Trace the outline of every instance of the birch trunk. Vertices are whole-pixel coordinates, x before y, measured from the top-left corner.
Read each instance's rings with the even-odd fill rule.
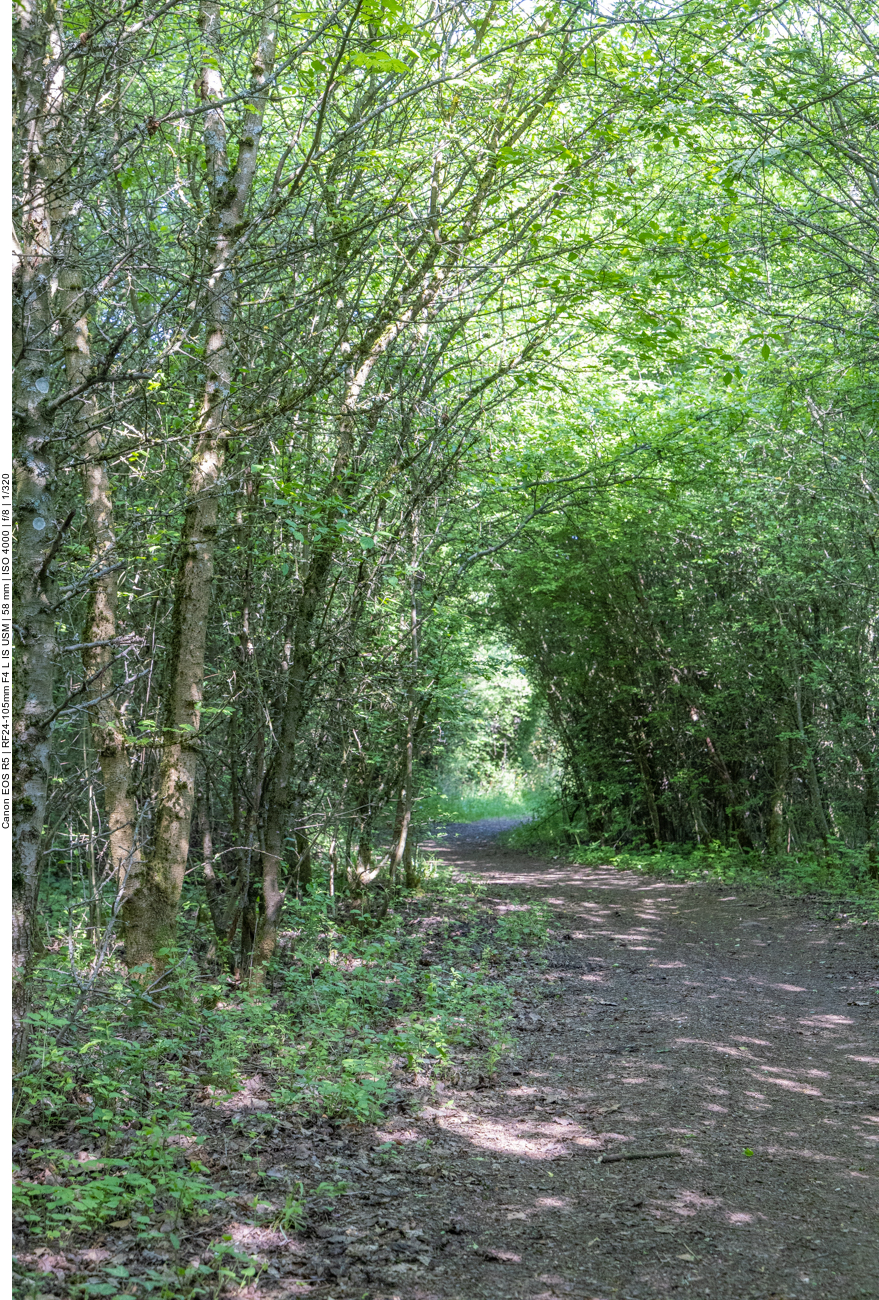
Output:
[[[15,482],[17,532],[14,565],[13,625],[16,633],[13,686],[12,969],[12,1032],[14,1061],[20,1060],[27,1048],[30,978],[35,948],[42,836],[48,790],[56,653],[49,548],[58,536],[55,495],[56,479],[51,418],[46,409],[53,345],[53,195],[64,78],[59,10],[24,0],[15,15],[16,149],[21,170],[22,200],[16,214],[21,225],[13,249],[13,469]]]
[[[250,101],[245,114],[234,170],[229,163],[222,74],[221,9],[216,0],[202,0],[199,15],[203,52],[200,91],[208,107],[204,115],[203,136],[211,201],[211,213],[206,265],[206,375],[195,450],[192,457],[173,604],[172,627],[163,704],[163,744],[152,851],[123,907],[128,966],[162,964],[158,954],[175,942],[177,907],[185,875],[194,806],[198,732],[203,694],[206,633],[212,602],[212,585],[222,469],[228,430],[228,410],[233,368],[233,313],[238,299],[234,264],[255,173],[275,50],[274,4],[264,10],[260,39],[253,57]]]

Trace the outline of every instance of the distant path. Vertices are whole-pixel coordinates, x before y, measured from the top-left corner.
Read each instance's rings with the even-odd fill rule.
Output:
[[[530,820],[527,816],[488,818],[473,822],[447,822],[436,825],[431,843],[462,844],[460,843],[492,845],[500,834]]]
[[[827,908],[714,885],[676,883],[603,867],[581,867],[505,850],[493,840],[505,819],[454,826],[430,848],[453,866],[498,890],[498,906],[541,899],[566,932],[551,944],[548,967],[522,977],[517,1008],[522,1064],[482,1090],[448,1089],[443,1100],[454,1102],[419,1125],[438,1151],[467,1156],[418,1197],[418,1217],[431,1230],[457,1216],[465,1226],[441,1254],[441,1265],[386,1293],[404,1300],[544,1300],[660,1300],[665,1297],[710,1297],[714,1300],[854,1300],[879,1297],[879,1167],[879,1056],[875,930],[829,916]],[[598,1154],[668,1149],[684,1155],[596,1165]]]

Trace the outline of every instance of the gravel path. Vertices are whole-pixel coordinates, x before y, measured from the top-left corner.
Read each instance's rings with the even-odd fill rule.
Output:
[[[564,930],[550,950],[548,967],[523,983],[518,1011],[521,1065],[484,1089],[448,1093],[420,1118],[439,1151],[465,1146],[466,1164],[427,1184],[418,1201],[419,1219],[434,1229],[458,1221],[437,1266],[410,1284],[369,1293],[409,1300],[548,1300],[565,1295],[585,1300],[703,1296],[718,1300],[852,1300],[879,1296],[877,1160],[879,1137],[876,929],[835,917],[824,907],[715,886],[678,884],[630,873],[537,860],[493,845],[487,824],[452,831],[434,850],[461,871],[477,876],[502,899],[543,900]],[[599,1156],[664,1150],[682,1154],[598,1164]]]

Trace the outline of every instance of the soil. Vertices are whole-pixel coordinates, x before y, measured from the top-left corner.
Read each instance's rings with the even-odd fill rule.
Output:
[[[263,1262],[260,1277],[228,1294],[270,1300],[306,1295],[311,1300],[660,1300],[666,1297],[709,1297],[713,1300],[879,1300],[878,1168],[879,1072],[877,929],[824,904],[532,857],[500,847],[495,838],[513,819],[449,826],[430,848],[459,872],[480,878],[493,905],[502,912],[539,899],[553,917],[548,952],[523,961],[516,989],[516,1045],[493,1074],[444,1085],[421,1076],[399,1089],[398,1107],[381,1125],[303,1126],[271,1119],[258,1075],[235,1103],[266,1126],[253,1163],[224,1115],[202,1108],[203,1158],[218,1186],[240,1191],[241,1221],[223,1222],[227,1241]],[[180,1269],[209,1247],[214,1229],[146,1255],[129,1233],[106,1234],[75,1258],[40,1250],[22,1260],[45,1275],[44,1295],[71,1294],[65,1278],[120,1262],[136,1274],[149,1264]],[[259,1195],[283,1204],[286,1190],[343,1174],[349,1187],[303,1228],[255,1225]]]
[[[546,903],[564,930],[530,989],[523,989],[521,1075],[507,1074],[479,1093],[451,1094],[430,1121],[440,1144],[466,1151],[453,1191],[446,1185],[421,1193],[419,1218],[436,1231],[451,1214],[466,1228],[418,1283],[395,1291],[405,1300],[547,1300],[558,1295],[593,1300],[703,1295],[718,1300],[879,1297],[879,1164],[879,1058],[876,927],[846,921],[825,905],[702,884],[680,884],[627,872],[542,860],[498,848],[485,825],[451,827],[437,854],[496,891]],[[662,1150],[681,1154],[598,1164],[598,1156]]]

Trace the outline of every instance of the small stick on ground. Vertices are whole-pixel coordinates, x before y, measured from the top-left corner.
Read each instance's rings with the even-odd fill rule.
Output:
[[[595,1163],[599,1164],[628,1160],[645,1159],[682,1156],[682,1152],[676,1149],[641,1152],[630,1152],[606,1154],[599,1157]]]

